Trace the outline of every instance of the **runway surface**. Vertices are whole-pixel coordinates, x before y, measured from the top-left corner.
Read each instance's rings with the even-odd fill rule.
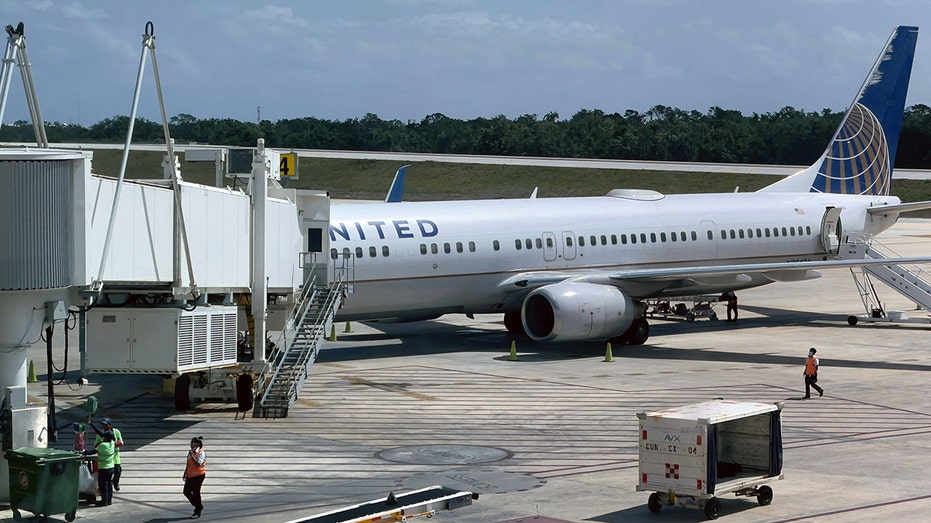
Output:
[[[435,484],[481,493],[472,506],[437,514],[431,521],[483,522],[563,520],[573,522],[651,522],[703,520],[701,511],[669,507],[654,515],[646,509],[648,493],[637,492],[638,442],[636,413],[723,397],[734,400],[783,402],[784,480],[772,484],[775,494],[770,506],[759,506],[754,498],[721,497],[721,521],[760,522],[789,521],[837,522],[874,520],[925,521],[931,508],[931,394],[930,325],[847,324],[848,315],[865,313],[848,269],[826,272],[820,280],[772,285],[739,293],[740,319],[737,323],[651,319],[651,339],[642,347],[613,346],[613,362],[605,362],[605,344],[538,345],[522,338],[516,341],[518,361],[509,361],[510,340],[499,316],[445,317],[437,321],[386,325],[353,323],[351,334],[338,324],[339,341],[328,343],[312,370],[298,405],[285,420],[237,419],[235,404],[203,405],[190,412],[176,412],[158,377],[92,375],[89,386],[56,385],[58,426],[65,427],[80,417],[85,398],[93,393],[101,403],[98,419],[109,415],[125,437],[122,489],[107,508],[80,506],[78,522],[167,522],[185,520],[192,511],[180,493],[185,454],[191,436],[204,436],[208,459],[203,521],[280,522]],[[884,243],[904,255],[931,254],[931,222],[903,221],[883,236]],[[811,346],[818,347],[825,397],[802,401],[804,357]],[[45,400],[44,342],[30,350],[41,380],[28,386],[31,398]],[[888,310],[903,310],[913,317],[929,318],[887,287],[877,288]],[[56,446],[70,449],[72,433],[62,427]],[[63,360],[60,333],[56,335],[56,363]],[[68,365],[77,369],[76,348],[72,346]],[[11,518],[11,511],[0,509],[0,518]]]

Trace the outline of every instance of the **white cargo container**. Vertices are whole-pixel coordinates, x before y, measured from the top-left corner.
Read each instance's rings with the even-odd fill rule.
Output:
[[[649,511],[658,512],[664,504],[701,508],[710,519],[716,519],[721,505],[715,496],[731,493],[740,496],[755,496],[761,505],[770,504],[773,496],[772,488],[766,484],[783,478],[782,469],[781,403],[761,403],[716,400],[661,411],[639,413],[639,476],[638,491],[653,491],[648,502]]]

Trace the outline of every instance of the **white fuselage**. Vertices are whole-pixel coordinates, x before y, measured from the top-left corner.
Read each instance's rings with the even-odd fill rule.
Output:
[[[549,272],[586,274],[635,269],[824,260],[827,253],[821,236],[826,207],[842,207],[840,235],[844,238],[869,237],[891,226],[895,219],[868,216],[867,206],[899,203],[897,197],[801,193],[730,193],[722,194],[657,195],[655,200],[611,196],[457,201],[341,204],[331,206],[331,258],[343,252],[354,266],[354,294],[348,298],[337,319],[422,319],[455,312],[466,313],[512,312],[520,309],[519,295],[498,286],[514,274]],[[688,288],[644,287],[630,291],[634,298],[714,292],[723,288],[746,288],[774,281],[756,276],[751,279]]]

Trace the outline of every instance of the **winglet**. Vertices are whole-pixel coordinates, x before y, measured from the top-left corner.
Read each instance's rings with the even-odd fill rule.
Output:
[[[906,97],[918,33],[918,27],[899,26],[892,33],[831,141],[824,153],[813,165],[802,171],[762,189],[760,191],[787,192],[809,192],[870,195],[888,195],[904,111]]]
[[[397,171],[391,186],[385,199],[385,203],[398,202],[402,201],[406,170],[410,164],[400,167]]]

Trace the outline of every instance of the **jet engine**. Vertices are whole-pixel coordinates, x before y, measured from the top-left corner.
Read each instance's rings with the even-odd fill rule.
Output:
[[[537,341],[558,342],[606,339],[624,335],[636,321],[646,323],[642,318],[644,307],[640,302],[636,302],[620,289],[610,285],[566,282],[544,286],[534,290],[524,299],[521,316],[524,328],[529,337]]]

